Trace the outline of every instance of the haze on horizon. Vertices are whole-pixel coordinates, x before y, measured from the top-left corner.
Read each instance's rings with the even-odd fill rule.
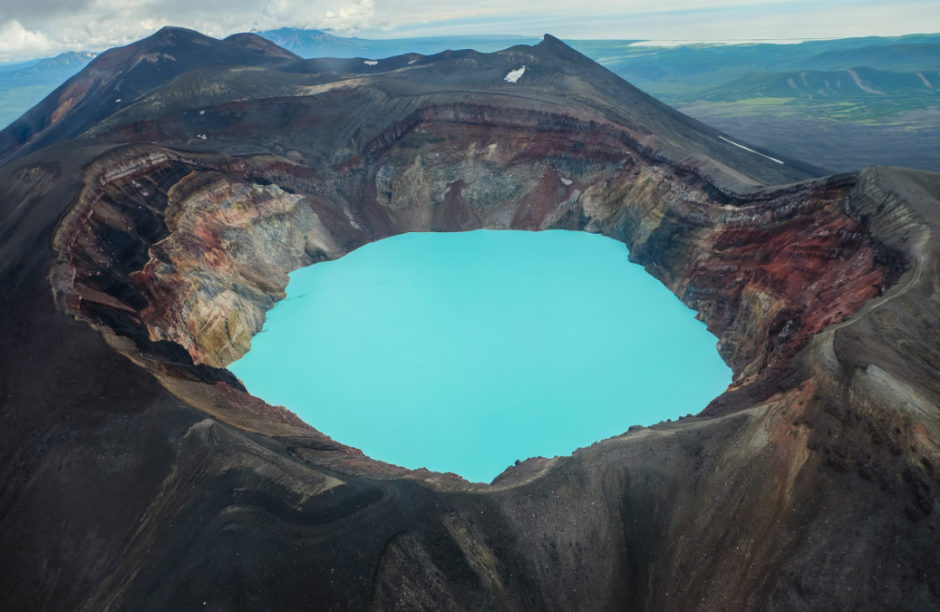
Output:
[[[61,0],[0,0],[0,63],[42,57],[70,50],[99,51],[145,37],[165,25],[188,27],[219,38],[233,33],[286,27],[327,30],[337,35],[385,38],[461,35],[506,35],[539,36],[547,31],[562,38],[704,41],[796,40],[876,35],[880,36],[940,32],[940,3],[935,0],[902,0],[896,3],[877,0],[825,0],[810,2],[803,0],[660,0],[653,11],[646,0],[598,0],[586,8],[561,0],[517,0],[513,2],[483,0],[470,4],[454,0],[393,2],[389,0],[311,0],[304,2],[283,0]]]

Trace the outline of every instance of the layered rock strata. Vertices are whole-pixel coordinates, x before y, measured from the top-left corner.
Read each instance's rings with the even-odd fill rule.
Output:
[[[579,129],[523,135],[501,126],[467,125],[455,122],[418,124],[375,156],[366,170],[316,171],[271,158],[224,160],[137,148],[118,151],[97,162],[85,177],[86,189],[56,238],[62,258],[57,291],[73,311],[95,321],[121,320],[123,325],[144,327],[149,341],[170,341],[186,349],[194,363],[222,367],[247,352],[251,336],[261,330],[265,312],[283,295],[288,272],[318,260],[335,258],[369,241],[400,232],[489,228],[543,229],[560,228],[598,232],[626,242],[634,256],[694,308],[719,338],[722,355],[736,367],[736,385],[744,384],[801,348],[809,336],[855,312],[867,300],[882,293],[897,277],[904,262],[899,252],[876,240],[846,212],[855,179],[847,176],[742,196],[725,193],[695,175],[650,159],[623,140],[605,151],[601,134]],[[132,256],[114,246],[130,243],[142,250]],[[370,195],[349,201],[346,193]],[[573,123],[559,116],[559,125]]]

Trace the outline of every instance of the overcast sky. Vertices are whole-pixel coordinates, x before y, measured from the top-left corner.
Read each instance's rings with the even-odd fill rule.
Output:
[[[562,38],[595,38],[722,41],[764,39],[796,39],[940,32],[940,0],[901,0],[894,2],[863,0],[690,0],[594,0],[586,4],[563,0],[0,0],[0,62],[47,56],[66,50],[101,50],[141,38],[166,25],[187,26],[218,38],[236,32],[289,27],[327,29],[338,35],[384,38],[460,34],[516,34],[538,37],[546,31]]]

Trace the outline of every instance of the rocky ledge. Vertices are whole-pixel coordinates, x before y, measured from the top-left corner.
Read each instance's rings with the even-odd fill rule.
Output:
[[[674,609],[940,608],[940,474],[940,353],[936,345],[940,175],[888,168],[821,178],[811,167],[753,152],[661,105],[554,39],[489,55],[461,52],[381,60],[298,61],[247,36],[220,42],[168,29],[106,59],[154,69],[154,85],[101,116],[60,110],[53,129],[20,136],[0,170],[2,283],[6,317],[0,320],[2,449],[0,601],[10,608],[159,609],[176,606],[216,609]],[[342,255],[366,243],[406,231],[457,231],[479,228],[570,229],[604,234],[627,243],[632,257],[700,314],[735,373],[733,385],[709,406],[688,406],[697,416],[630,431],[564,457],[534,458],[508,468],[491,486],[382,464],[319,433],[287,411],[251,397],[224,367],[245,352],[295,268]],[[233,62],[219,67],[188,60],[186,71],[161,69],[171,46],[200,44]],[[124,87],[100,62],[75,82]],[[523,64],[527,71],[513,84],[502,77]]]

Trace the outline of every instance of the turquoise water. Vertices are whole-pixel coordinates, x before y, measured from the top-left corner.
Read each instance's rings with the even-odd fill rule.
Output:
[[[635,423],[647,425],[701,410],[730,383],[731,373],[715,351],[716,340],[681,302],[641,267],[628,261],[626,246],[612,239],[580,232],[483,231],[404,234],[364,246],[336,261],[319,263],[292,273],[286,298],[268,313],[265,329],[253,338],[251,351],[229,367],[255,395],[273,404],[286,406],[319,430],[380,460],[408,467],[455,472],[472,481],[489,481],[519,458],[562,455],[620,433]]]

